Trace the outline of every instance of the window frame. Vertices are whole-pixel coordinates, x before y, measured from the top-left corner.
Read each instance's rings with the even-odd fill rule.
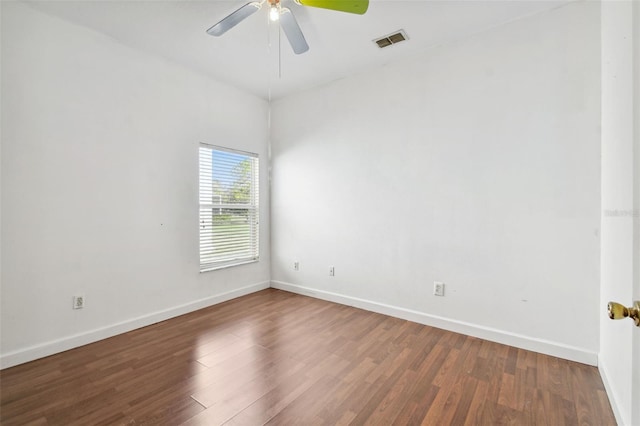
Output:
[[[259,166],[259,154],[200,142],[198,152],[198,188],[199,210],[198,220],[199,236],[199,267],[200,273],[258,262],[260,258],[260,223],[259,196],[260,189]],[[248,238],[245,242],[249,246],[246,250],[249,255],[222,260],[211,254],[204,253],[203,245],[209,244],[213,247],[216,233],[213,216],[211,220],[209,239],[207,242],[207,215],[202,213],[208,210],[218,210],[219,215],[224,209],[231,210],[246,210],[247,221],[249,225]],[[222,196],[214,194],[215,173],[213,156],[216,151],[244,157],[251,161],[250,174],[250,188],[249,203],[241,204],[222,201]],[[203,149],[207,150],[212,157],[209,164],[212,170],[203,170]],[[211,202],[203,202],[203,193],[205,200],[210,193]],[[221,200],[217,203],[212,202],[216,195]],[[224,169],[222,173],[228,173],[232,169]],[[240,253],[242,247],[239,247],[237,252]],[[206,182],[208,171],[210,176]],[[203,186],[207,189],[203,192]],[[228,237],[231,241],[234,237]]]

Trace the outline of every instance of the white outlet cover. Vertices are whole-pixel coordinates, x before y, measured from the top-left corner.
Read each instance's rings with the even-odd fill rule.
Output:
[[[81,309],[84,307],[85,301],[84,296],[73,296],[73,309]]]
[[[435,281],[434,283],[433,294],[437,296],[444,296],[444,291],[445,285],[443,282],[439,282]]]

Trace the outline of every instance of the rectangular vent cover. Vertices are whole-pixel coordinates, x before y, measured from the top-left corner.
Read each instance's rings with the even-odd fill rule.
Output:
[[[379,48],[384,48],[408,39],[405,30],[398,30],[398,31],[383,37],[373,40],[377,44]]]

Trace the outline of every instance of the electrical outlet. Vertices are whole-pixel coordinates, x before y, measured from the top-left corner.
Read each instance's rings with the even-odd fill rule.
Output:
[[[73,296],[73,309],[82,309],[84,306],[85,301],[84,296],[78,295],[80,296]]]
[[[329,276],[335,276],[335,268],[334,266],[330,266],[329,269]]]
[[[300,262],[296,261],[294,262],[294,266],[293,266],[295,271],[299,271],[299,263]]]
[[[436,282],[438,281],[434,282],[433,293],[434,295],[439,296],[444,296],[444,288],[445,284],[442,282]]]

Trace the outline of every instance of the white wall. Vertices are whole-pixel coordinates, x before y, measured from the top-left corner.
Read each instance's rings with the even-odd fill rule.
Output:
[[[198,254],[198,142],[207,142],[259,153],[261,160],[261,223],[269,223],[267,148],[268,103],[163,60],[126,47],[105,36],[39,13],[23,5],[2,1],[2,313],[2,366],[7,366],[82,344],[268,286],[270,274],[268,225],[261,228],[261,262],[199,275]],[[84,294],[87,306],[82,311],[70,309],[73,294]]]
[[[1,160],[3,155],[2,152],[2,120],[0,119],[0,317],[1,317],[2,295],[2,243],[1,245],[2,237],[2,225],[1,227],[2,219],[2,162]],[[0,81],[1,83],[2,77],[2,54],[1,50],[2,40],[2,36],[1,25],[0,28]],[[1,99],[3,98],[2,93],[2,86],[0,83],[0,118],[1,118],[2,114],[2,104]],[[2,335],[1,324],[0,326],[0,352],[1,354],[2,342]],[[0,26],[2,21],[2,6],[0,2]]]
[[[599,99],[599,4],[581,1],[542,15],[518,21],[408,60],[277,101],[272,106],[272,277],[274,286],[315,295],[593,364],[598,350],[600,192]],[[446,282],[446,296],[442,299],[431,294],[434,280]],[[328,265],[335,265],[336,277],[328,277]],[[293,271],[293,261],[300,261],[300,272]]]
[[[634,48],[637,53],[640,43],[638,33],[640,26],[639,12],[640,6],[630,1],[604,1],[602,5],[602,238],[601,265],[601,305],[603,309],[609,301],[616,301],[629,306],[635,297],[640,301],[640,292],[638,280],[640,254],[638,229],[638,204],[640,200],[637,191],[634,199],[634,185],[638,192],[638,160],[640,153],[635,147],[636,167],[634,172],[634,119],[636,120],[635,139],[637,144],[640,135],[638,117],[640,110],[640,85],[638,52],[634,71]],[[618,421],[622,425],[640,424],[640,417],[637,412],[640,405],[640,348],[640,335],[630,321],[611,321],[603,315],[600,320],[601,347],[599,358],[599,367]],[[634,338],[637,342],[635,349],[633,345]],[[636,227],[634,243],[634,221]],[[635,406],[636,414],[631,413]]]

